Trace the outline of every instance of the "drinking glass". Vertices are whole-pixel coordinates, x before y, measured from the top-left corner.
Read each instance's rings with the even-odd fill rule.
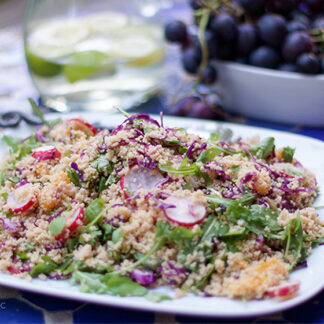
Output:
[[[145,100],[160,91],[163,61],[165,50],[163,39],[163,31],[160,23],[159,10],[171,4],[169,0],[50,0],[29,0],[25,11],[24,34],[24,46],[26,59],[33,82],[38,90],[45,105],[60,111],[80,110],[109,111],[118,107],[126,109]]]

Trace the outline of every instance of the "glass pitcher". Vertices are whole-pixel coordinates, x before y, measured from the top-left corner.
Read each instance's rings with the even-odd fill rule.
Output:
[[[171,4],[169,0],[111,0],[107,1],[97,0],[28,0],[25,14],[24,37],[25,56],[32,79],[41,96],[44,104],[59,111],[81,110],[100,111],[109,111],[118,107],[126,109],[145,100],[159,91],[165,49],[163,39],[163,31],[160,22],[158,13],[160,9]]]

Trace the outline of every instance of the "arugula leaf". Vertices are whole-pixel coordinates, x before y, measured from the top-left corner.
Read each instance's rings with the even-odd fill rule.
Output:
[[[291,220],[289,224],[286,227],[284,232],[282,236],[282,240],[286,241],[285,252],[285,257],[287,257],[289,250],[292,253],[295,259],[293,263],[289,266],[291,271],[295,266],[302,256],[301,253],[303,242],[304,237],[303,236],[303,231],[302,224],[299,212],[296,218],[296,219]]]
[[[312,247],[316,247],[318,245],[324,244],[324,237],[320,237],[318,238],[312,242]]]
[[[121,227],[117,229],[113,232],[112,237],[113,244],[114,243],[116,243],[123,240],[124,234],[124,232],[122,228]]]
[[[32,108],[32,109],[37,116],[38,116],[42,123],[43,124],[49,126],[48,122],[45,119],[41,111],[34,101],[32,100],[34,99],[28,98],[28,100]]]
[[[201,230],[193,233],[188,229],[187,228],[182,226],[178,226],[169,233],[168,238],[171,242],[172,241],[181,247],[181,253],[187,254],[193,251],[198,241],[194,239],[198,237],[202,234]]]
[[[210,134],[208,141],[211,144],[215,144],[220,141],[221,141],[229,142],[233,135],[233,131],[231,129],[227,128],[219,128],[214,132]]]
[[[261,159],[265,159],[270,155],[274,148],[275,147],[274,142],[275,141],[273,137],[270,137],[263,139],[261,142],[251,147],[250,147],[249,151],[258,158]]]
[[[288,169],[287,172],[288,174],[301,177],[306,178],[307,176],[306,174],[300,171],[295,170],[291,169]]]
[[[54,271],[58,268],[58,265],[51,260],[50,257],[46,256],[42,256],[41,258],[44,262],[45,263],[40,263],[33,267],[33,269],[28,273],[32,276],[30,277],[36,277],[41,274],[45,274],[47,275]]]
[[[293,157],[295,152],[295,148],[292,148],[288,146],[289,147],[284,147],[283,150],[283,154],[284,162],[292,163],[291,162],[293,161]]]
[[[104,154],[100,154],[99,157],[90,163],[90,166],[96,169],[99,173],[103,173],[108,172],[108,174],[111,174],[113,170],[113,168],[112,163],[108,160]]]
[[[78,174],[77,171],[70,167],[67,170],[67,174],[72,183],[79,187],[81,187],[81,182]]]
[[[177,169],[172,167],[172,163],[170,162],[166,163],[168,164],[163,165],[159,163],[158,166],[158,167],[162,172],[175,173],[173,174],[184,175],[195,175],[198,170],[199,169],[197,165],[194,163],[189,166],[187,166],[179,165],[181,166]]]
[[[105,205],[105,201],[101,198],[96,198],[86,207],[85,212],[84,210],[85,215],[89,221],[93,221],[102,211],[103,206]]]
[[[107,287],[103,281],[104,277],[103,275],[95,273],[83,272],[76,270],[72,272],[71,283],[73,284],[75,283],[80,285],[80,291],[90,293],[95,293],[102,294],[106,292],[107,291]]]
[[[208,162],[213,161],[215,157],[222,153],[222,152],[223,151],[216,147],[214,147],[202,151],[198,157],[196,161],[198,163],[200,162],[204,164]]]
[[[109,277],[106,283],[107,290],[115,295],[124,296],[142,296],[146,295],[147,291],[147,289],[139,284],[139,283],[132,281],[132,279],[128,277],[123,277],[121,276],[118,275]]]
[[[152,291],[148,291],[148,292],[144,297],[148,300],[155,303],[158,303],[165,300],[171,300],[173,299],[169,296],[165,294],[157,292]]]
[[[65,226],[65,218],[62,216],[60,216],[55,218],[50,222],[49,227],[49,229],[50,233],[54,236],[61,234]]]

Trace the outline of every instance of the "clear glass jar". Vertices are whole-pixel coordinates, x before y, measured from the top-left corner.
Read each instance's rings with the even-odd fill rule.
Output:
[[[146,99],[160,90],[161,79],[165,50],[163,39],[163,30],[161,26],[158,13],[160,8],[170,5],[170,0],[107,0],[29,0],[25,11],[24,42],[26,59],[32,79],[41,96],[44,104],[59,111],[82,110],[108,111],[117,106],[126,109]]]

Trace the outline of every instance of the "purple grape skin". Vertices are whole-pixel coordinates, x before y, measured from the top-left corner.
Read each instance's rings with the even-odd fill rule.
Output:
[[[312,24],[312,28],[317,29],[324,29],[324,16],[320,15],[322,16],[317,17],[313,22]]]
[[[197,102],[192,105],[192,108],[188,115],[190,117],[208,119],[213,119],[214,117],[213,111],[211,110],[210,106],[205,103],[201,101]]]
[[[236,49],[239,56],[246,56],[250,54],[257,45],[258,39],[257,31],[255,27],[248,23],[243,24],[239,25],[238,29],[238,33],[236,43]]]
[[[257,25],[259,31],[260,37],[264,42],[267,45],[274,47],[279,47],[283,41],[287,33],[287,28],[285,19],[281,15],[273,14],[269,13],[262,16],[259,20]]]
[[[219,40],[217,36],[212,32],[208,30],[206,30],[204,35],[204,39],[207,45],[209,58],[215,58],[219,49]],[[193,36],[192,39],[192,43],[195,48],[201,53],[201,44],[197,36]]]
[[[190,0],[190,5],[193,10],[197,10],[201,8],[201,0]]]
[[[201,53],[196,49],[192,48],[188,48],[184,50],[182,54],[182,63],[183,67],[188,73],[193,74],[197,73],[201,60]]]
[[[302,22],[297,20],[292,20],[294,21],[290,21],[287,25],[288,32],[290,33],[298,31],[307,31],[307,25],[303,24]]]
[[[311,38],[307,33],[298,31],[290,34],[287,36],[283,44],[282,50],[282,54],[285,61],[295,63],[298,56],[303,53],[310,52],[311,52],[313,48],[313,44]]]
[[[189,96],[184,98],[183,98],[178,101],[172,106],[168,109],[168,112],[173,115],[182,116],[188,116],[190,111],[192,110],[192,106],[196,103],[200,101],[200,100],[198,97],[194,96]]]
[[[188,35],[186,25],[181,21],[177,20],[169,23],[165,26],[165,37],[168,41],[178,43],[185,43],[187,39]]]
[[[213,65],[208,64],[203,71],[202,76],[202,83],[207,85],[211,85],[212,84],[216,81],[217,77],[217,72]]]
[[[277,53],[273,48],[266,46],[261,46],[251,53],[250,57],[249,58],[249,62],[250,64],[255,66],[273,69],[277,67],[279,63],[280,59],[278,54]]]
[[[317,74],[319,73],[321,68],[320,66],[320,62],[316,56],[312,53],[303,53],[298,57],[296,61],[296,65],[298,69],[299,72],[307,74]]]
[[[224,41],[229,42],[233,41],[236,37],[237,33],[237,23],[234,17],[226,13],[221,13],[221,14],[215,17],[211,22],[211,29],[224,40]]]
[[[271,0],[267,2],[269,2],[269,6],[271,10],[272,11],[283,15],[287,15],[297,7],[297,4],[295,0]]]

